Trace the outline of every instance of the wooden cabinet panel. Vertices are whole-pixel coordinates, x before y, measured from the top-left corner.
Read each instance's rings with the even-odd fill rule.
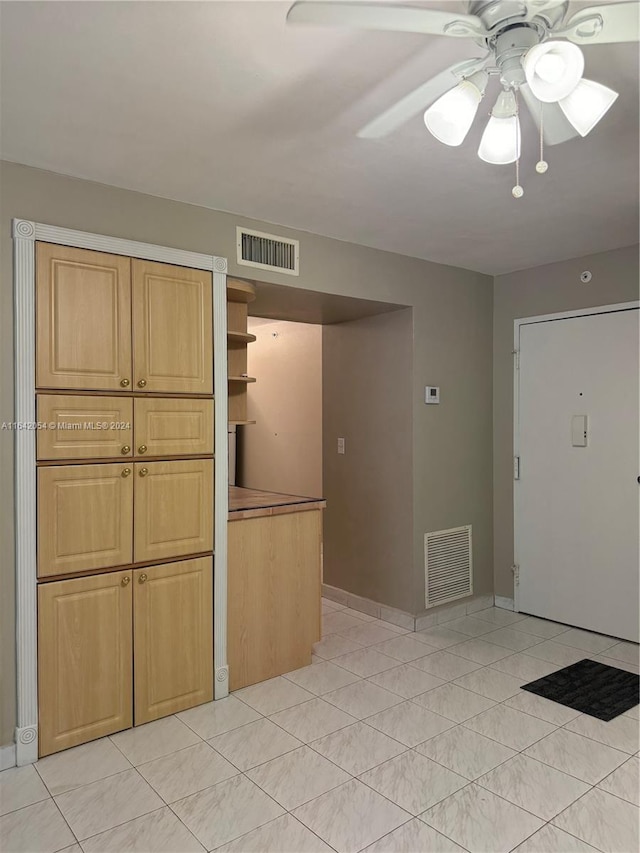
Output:
[[[162,462],[135,463],[135,525],[134,556],[135,562],[175,557],[187,554],[202,553],[213,549],[213,459]]]
[[[131,260],[124,257],[38,242],[36,246],[36,311],[37,329],[36,352],[36,385],[40,387],[123,391],[123,383],[130,388],[132,373],[131,350]]]
[[[133,496],[133,465],[121,464],[108,464],[59,466],[42,467],[38,471],[38,538],[37,549],[38,577],[98,569],[132,563]]]
[[[230,689],[235,690],[310,664],[312,646],[319,638],[320,622],[322,510],[307,511],[235,521],[228,523],[228,654]]]
[[[37,456],[38,460],[100,458],[132,455],[133,431],[133,400],[129,397],[47,394],[38,394],[37,399],[37,418],[39,423],[46,424],[48,428],[37,430]]]
[[[201,399],[153,398],[139,399],[135,399],[135,450],[137,455],[162,456],[200,454],[213,454],[214,442],[214,400]]]
[[[134,574],[135,725],[137,725],[213,700],[213,626],[212,557],[172,563],[136,570]]]
[[[130,727],[132,723],[132,593],[131,572],[124,571],[77,579],[41,584],[38,588],[38,654],[39,754],[43,756]]]
[[[196,394],[213,394],[212,317],[212,276],[209,272],[140,260],[132,260],[134,348],[134,385],[136,390]]]

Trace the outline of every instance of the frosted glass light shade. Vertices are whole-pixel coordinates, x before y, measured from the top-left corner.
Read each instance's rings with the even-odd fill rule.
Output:
[[[582,79],[572,93],[559,102],[562,111],[571,124],[584,138],[602,118],[618,97],[618,93],[611,89],[594,81]]]
[[[473,122],[486,85],[486,75],[481,72],[473,75],[469,80],[464,80],[437,100],[427,109],[424,115],[424,121],[427,128],[437,140],[449,146],[459,146],[464,140]]]
[[[568,96],[578,84],[584,70],[584,57],[579,47],[571,42],[561,42],[549,41],[536,45],[527,52],[522,62],[527,82],[533,94],[538,100],[548,103],[556,102]]]
[[[520,157],[520,130],[518,117],[514,115],[504,118],[500,118],[492,115],[483,134],[478,151],[478,157],[488,163],[502,165],[515,162]]]

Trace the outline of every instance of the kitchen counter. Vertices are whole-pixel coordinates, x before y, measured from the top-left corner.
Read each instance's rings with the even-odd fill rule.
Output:
[[[229,486],[229,507],[228,518],[229,522],[252,518],[271,516],[326,508],[326,501],[319,498],[282,494],[233,486]]]

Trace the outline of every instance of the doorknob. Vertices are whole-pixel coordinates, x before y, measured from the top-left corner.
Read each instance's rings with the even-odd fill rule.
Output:
[[[147,581],[148,577],[146,573],[141,573],[138,579],[139,584],[143,584]]]
[[[144,444],[143,444],[139,446],[138,451],[141,454],[145,454],[147,451],[147,446]]]
[[[147,383],[146,379],[141,378],[137,383],[138,387],[143,388],[145,387]]]
[[[121,387],[128,387],[130,383],[129,379],[125,378],[123,378],[120,382]]]
[[[148,474],[149,473],[148,468],[144,467],[140,469],[139,474],[140,477],[146,477]]]
[[[131,468],[127,468],[129,467],[122,469],[121,476],[124,478],[128,477],[131,473]]]
[[[129,445],[123,445],[121,449],[121,453],[124,455],[128,454],[130,452],[131,448]]]

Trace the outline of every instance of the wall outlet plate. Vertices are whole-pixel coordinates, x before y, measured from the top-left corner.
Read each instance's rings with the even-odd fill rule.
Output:
[[[437,386],[425,386],[425,404],[439,404],[440,400],[440,388]]]

